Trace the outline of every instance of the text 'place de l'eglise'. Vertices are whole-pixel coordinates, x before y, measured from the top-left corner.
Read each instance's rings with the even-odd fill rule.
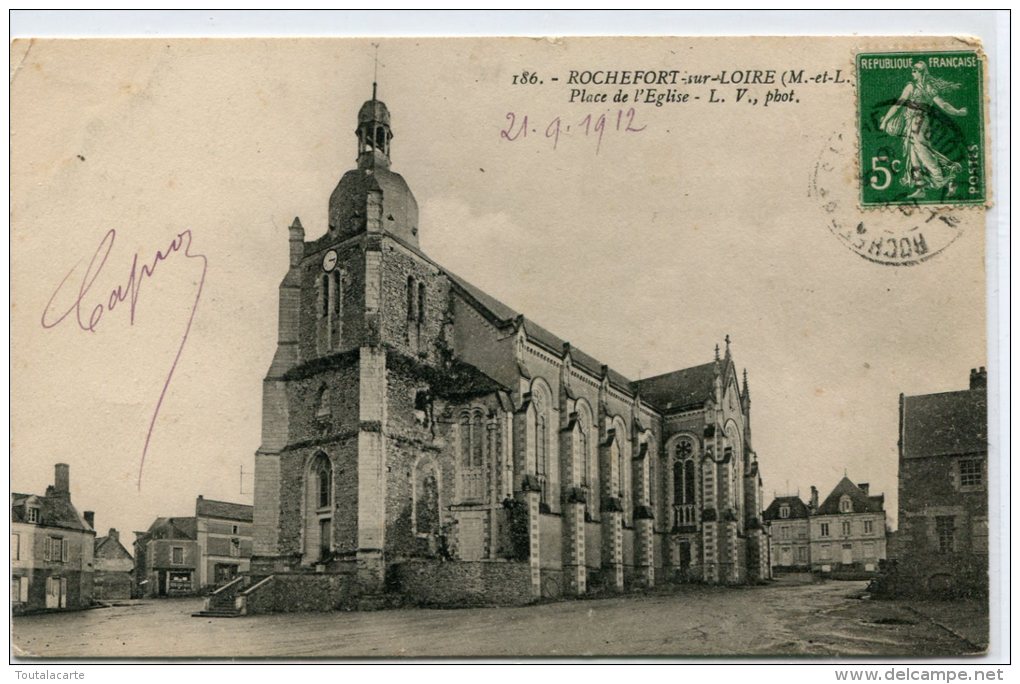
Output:
[[[746,371],[738,372],[728,338],[697,366],[634,382],[434,262],[420,250],[418,206],[405,180],[390,169],[391,113],[373,94],[357,116],[357,167],[344,174],[329,199],[326,232],[309,241],[299,218],[289,228],[289,268],[279,288],[279,343],[263,384],[262,444],[255,456],[254,508],[199,499],[193,518],[158,518],[136,541],[131,593],[153,596],[214,590],[207,603],[208,614],[368,608],[407,603],[426,605],[506,604],[651,587],[674,582],[753,583],[768,580],[774,569],[872,575],[887,556],[885,498],[844,477],[822,504],[781,496],[766,509],[751,428],[751,399]],[[100,557],[91,520],[73,510],[65,465],[46,497],[12,494],[12,599],[16,610],[74,607],[93,598],[86,579]],[[966,565],[971,578],[987,583],[987,499],[929,516],[900,514],[914,529],[915,545],[935,544],[944,555],[963,554],[942,575]],[[987,478],[984,413],[968,417],[970,450],[947,456],[937,467],[966,470],[963,488],[983,495]],[[19,557],[45,545],[46,557],[25,570]],[[102,545],[127,553],[114,529]],[[944,432],[957,416],[952,411],[935,419]],[[70,557],[80,558],[69,599]],[[66,547],[71,537],[83,539],[81,552]],[[970,540],[984,524],[984,547]],[[919,401],[911,397],[908,430]],[[106,586],[127,581],[110,574]]]

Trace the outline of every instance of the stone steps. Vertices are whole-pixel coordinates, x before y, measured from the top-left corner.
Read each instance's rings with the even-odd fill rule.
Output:
[[[232,618],[241,617],[240,611],[235,608],[212,608],[192,614],[192,617]]]

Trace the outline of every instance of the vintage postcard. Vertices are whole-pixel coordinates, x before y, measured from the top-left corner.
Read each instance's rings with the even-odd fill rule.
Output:
[[[999,591],[999,521],[988,499],[998,495],[998,453],[988,430],[988,387],[999,382],[987,356],[986,215],[993,197],[989,59],[976,38],[784,37],[18,40],[11,43],[11,650],[18,659],[485,657],[959,657],[989,650],[989,595]]]

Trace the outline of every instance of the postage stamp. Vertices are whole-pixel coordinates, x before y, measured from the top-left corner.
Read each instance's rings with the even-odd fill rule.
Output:
[[[863,207],[936,204],[945,205],[982,204],[986,199],[982,57],[976,50],[943,52],[924,51],[858,54],[856,62],[861,175],[860,200]]]

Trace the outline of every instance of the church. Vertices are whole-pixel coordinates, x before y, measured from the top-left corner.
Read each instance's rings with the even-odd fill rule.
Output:
[[[728,340],[700,365],[634,382],[436,263],[418,247],[420,231],[429,229],[405,180],[391,169],[391,114],[373,90],[357,116],[357,167],[344,173],[329,199],[327,231],[309,240],[299,218],[289,228],[289,269],[279,287],[279,345],[264,381],[262,443],[255,456],[254,547],[250,576],[236,587],[238,606],[248,611],[358,607],[390,596],[425,605],[509,604],[689,581],[724,584],[755,582],[769,577],[768,540],[761,524],[762,484],[751,435],[747,371],[740,379]]]

